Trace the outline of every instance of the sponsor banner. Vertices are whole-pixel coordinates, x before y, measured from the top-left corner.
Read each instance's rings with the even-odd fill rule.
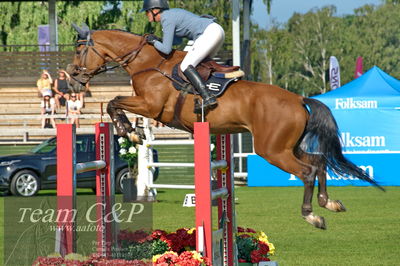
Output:
[[[400,123],[394,121],[400,121],[400,110],[379,110],[355,110],[351,111],[351,115],[347,110],[333,110],[333,114],[338,124],[343,147],[346,152],[395,152],[400,151],[400,139],[398,135],[400,131]]]
[[[41,52],[49,51],[50,39],[50,30],[49,25],[39,25],[38,28],[38,40],[39,48]]]
[[[330,63],[329,74],[331,90],[333,90],[340,87],[341,86],[340,81],[340,69],[338,61],[336,57],[335,56],[331,56],[330,59]]]
[[[326,98],[320,99],[317,97],[316,99],[321,101],[325,104],[332,110],[364,110],[369,109],[373,110],[380,109],[393,109],[400,108],[399,100],[398,97],[393,97],[390,96],[386,97],[348,97]]]
[[[400,175],[397,170],[397,165],[400,160],[400,154],[345,154],[346,157],[358,166],[363,169],[376,181],[383,186],[400,186]],[[303,182],[296,176],[289,174],[270,164],[260,156],[256,155],[249,155],[247,159],[248,167],[248,186],[303,186]],[[350,185],[355,186],[370,186],[370,184],[352,176],[339,176],[331,172],[327,172],[327,186],[346,186]]]

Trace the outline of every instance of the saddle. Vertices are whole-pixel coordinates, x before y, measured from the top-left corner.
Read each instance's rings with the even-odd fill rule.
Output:
[[[218,64],[216,61],[210,59],[206,59],[197,66],[196,69],[201,77],[205,82],[206,86],[211,94],[217,97],[222,94],[231,82],[236,81],[244,75],[244,73],[239,66],[230,66]],[[175,81],[173,81],[173,84],[176,89],[191,94],[200,94],[191,86],[190,82],[182,72],[179,66],[180,64],[174,66],[172,73],[172,76]]]

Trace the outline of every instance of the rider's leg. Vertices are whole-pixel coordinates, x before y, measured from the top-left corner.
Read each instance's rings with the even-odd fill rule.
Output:
[[[189,79],[192,84],[200,94],[203,99],[203,102],[204,108],[209,108],[213,107],[217,105],[217,102],[215,98],[207,89],[205,85],[204,81],[193,66],[189,65],[184,72],[185,76]]]
[[[198,73],[195,68],[205,57],[214,55],[218,50],[221,46],[224,40],[225,35],[224,31],[220,25],[216,23],[211,23],[205,30],[202,35],[198,37],[189,51],[183,60],[180,67],[182,71],[185,75],[190,81],[200,94],[204,101],[203,103],[205,108],[216,106],[217,102],[214,96],[210,94],[206,87],[204,82]]]

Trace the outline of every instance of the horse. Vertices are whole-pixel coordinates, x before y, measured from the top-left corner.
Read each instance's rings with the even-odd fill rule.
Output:
[[[316,177],[318,177],[318,193],[317,197],[319,206],[335,212],[342,212],[347,210],[340,200],[333,200],[328,197],[326,182],[326,173],[327,167],[339,175],[350,175],[384,189],[365,172],[343,156],[337,123],[328,107],[318,100],[301,96],[283,89],[277,86],[244,80],[236,80],[218,99],[218,107],[206,111],[203,118],[209,122],[211,134],[225,134],[251,132],[254,140],[255,153],[277,167],[300,178],[304,184],[304,195],[301,210],[302,217],[317,228],[326,229],[326,223],[324,218],[313,213],[312,200]],[[174,66],[181,62],[185,55],[184,51],[175,50],[169,55],[162,54],[145,41],[145,35],[139,35],[120,30],[98,30],[92,31],[84,24],[82,28],[73,25],[78,34],[75,53],[72,64],[68,65],[67,70],[74,81],[84,85],[94,76],[107,70],[106,63],[115,62],[126,70],[130,76],[136,96],[117,96],[107,104],[107,110],[119,136],[126,136],[140,142],[140,135],[135,132],[124,111],[155,119],[166,125],[191,132],[193,128],[193,123],[201,120],[202,116],[193,112],[195,95],[188,95],[182,100],[180,93],[173,87],[171,74]]]

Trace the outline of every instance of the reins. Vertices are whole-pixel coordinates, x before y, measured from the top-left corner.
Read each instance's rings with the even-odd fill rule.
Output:
[[[84,40],[78,40],[76,45],[83,45],[80,43],[84,42],[85,47],[83,51],[82,50],[82,55],[83,65],[87,65],[86,64],[87,55],[90,48],[96,55],[97,55],[105,61],[104,63],[93,70],[85,73],[91,78],[96,75],[119,67],[125,67],[135,59],[139,53],[146,43],[144,36],[138,47],[127,53],[121,56],[116,57],[109,60],[101,54],[98,51],[94,46],[92,38],[90,41]],[[107,64],[111,62],[115,62],[119,64],[111,67],[107,67]],[[80,67],[78,68],[81,70],[83,69]]]

